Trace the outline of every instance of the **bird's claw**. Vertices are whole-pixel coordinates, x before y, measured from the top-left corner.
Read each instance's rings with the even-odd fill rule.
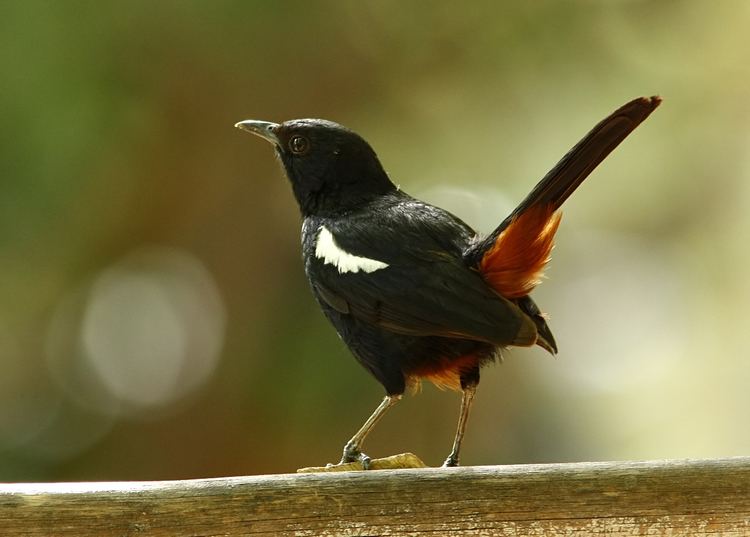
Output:
[[[363,468],[363,470],[369,470],[371,469],[371,465],[372,459],[364,453],[360,453],[358,459],[361,463]]]

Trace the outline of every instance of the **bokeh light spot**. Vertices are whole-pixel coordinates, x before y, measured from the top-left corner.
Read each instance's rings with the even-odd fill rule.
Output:
[[[166,248],[148,248],[130,254],[100,274],[92,286],[81,324],[81,342],[85,357],[105,389],[113,396],[127,405],[138,407],[160,406],[174,401],[204,382],[215,368],[223,340],[225,321],[224,306],[211,276],[197,259],[184,252]]]

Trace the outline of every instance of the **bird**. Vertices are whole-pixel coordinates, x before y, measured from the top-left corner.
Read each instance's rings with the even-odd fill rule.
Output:
[[[530,295],[542,279],[561,219],[561,205],[585,179],[661,102],[660,96],[635,98],[599,122],[553,167],[495,230],[484,237],[452,213],[410,196],[390,179],[374,150],[364,138],[342,125],[323,119],[295,119],[279,123],[244,119],[234,125],[271,143],[289,181],[302,217],[301,246],[305,272],[316,302],[358,362],[383,386],[387,395],[344,447],[339,466],[360,460],[364,469],[370,468],[371,458],[363,452],[363,442],[385,413],[399,401],[409,387],[420,386],[422,379],[462,393],[457,430],[444,467],[458,466],[467,422],[480,378],[480,368],[494,361],[505,348],[539,346],[553,355],[559,350],[545,316]]]

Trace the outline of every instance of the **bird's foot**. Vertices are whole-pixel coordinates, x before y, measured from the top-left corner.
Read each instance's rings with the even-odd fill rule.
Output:
[[[452,454],[448,456],[448,457],[444,462],[442,466],[443,467],[455,467],[459,466],[459,460],[457,456],[453,454]]]
[[[370,470],[371,458],[360,450],[358,444],[351,441],[344,445],[342,457],[338,465],[342,465],[356,462],[360,462],[364,470]]]
[[[363,470],[370,470],[372,458],[357,449],[348,449],[348,445],[344,449],[343,455],[339,463],[335,465],[329,463],[327,466],[338,466],[347,465],[353,463],[357,463],[361,464]]]

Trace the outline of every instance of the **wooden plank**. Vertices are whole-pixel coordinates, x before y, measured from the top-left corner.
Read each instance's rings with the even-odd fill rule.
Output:
[[[412,469],[359,472],[292,474],[178,481],[153,482],[0,484],[0,536],[170,536],[361,536],[550,535],[697,535],[750,536],[750,457],[713,460],[655,461]]]

